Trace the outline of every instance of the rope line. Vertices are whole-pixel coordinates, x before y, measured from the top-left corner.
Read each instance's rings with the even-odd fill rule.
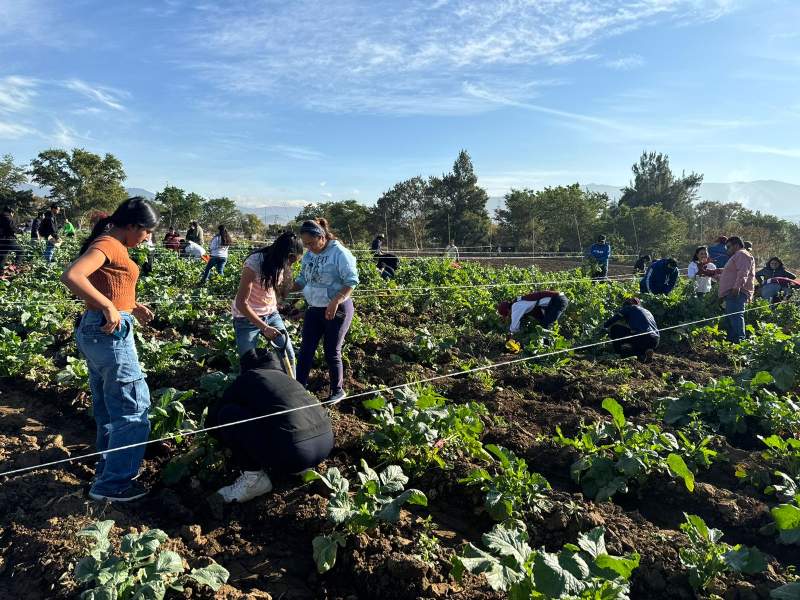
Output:
[[[181,437],[187,437],[224,428],[243,424],[267,418],[283,415],[317,406],[324,406],[340,402],[328,400],[317,404],[307,405],[218,425],[172,434],[155,439],[73,457],[48,462],[43,464],[0,472],[0,477],[6,477],[22,473],[41,470],[56,465],[74,462],[114,452],[136,448]],[[517,364],[608,344],[651,334],[649,331],[619,338],[604,340],[530,356],[435,376],[424,379],[391,386],[384,386],[377,389],[359,393],[346,397],[347,400],[384,393],[412,385],[422,384],[510,365]],[[659,328],[659,332],[677,329],[734,315],[770,307],[771,305],[753,307],[667,327]]]

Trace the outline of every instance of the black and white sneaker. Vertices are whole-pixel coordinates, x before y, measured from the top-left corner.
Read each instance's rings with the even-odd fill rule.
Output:
[[[128,502],[136,500],[145,496],[149,492],[146,488],[137,482],[132,482],[130,486],[125,490],[116,494],[101,494],[91,491],[89,493],[89,497],[98,501],[121,502]]]
[[[347,397],[347,393],[341,389],[331,394],[328,398],[327,401],[330,405],[337,404]]]

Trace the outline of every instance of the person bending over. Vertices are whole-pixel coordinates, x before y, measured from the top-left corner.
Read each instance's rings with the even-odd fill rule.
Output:
[[[641,362],[646,363],[652,360],[653,352],[660,342],[660,334],[655,319],[649,311],[641,306],[639,299],[634,297],[625,300],[622,307],[609,319],[604,323],[603,327],[607,332],[612,341],[613,350],[623,358],[636,355]]]
[[[663,258],[652,263],[640,283],[640,293],[668,294],[672,291],[677,281],[679,272],[676,261],[672,258]]]
[[[549,328],[559,319],[566,309],[569,303],[567,297],[561,292],[549,290],[545,290],[521,296],[515,300],[500,302],[497,306],[497,310],[501,317],[511,320],[509,331],[514,334],[520,330],[522,318],[527,315],[531,316],[544,328]]]
[[[240,358],[241,373],[225,392],[222,401],[210,410],[207,425],[211,426],[237,422],[276,413],[284,413],[218,429],[211,431],[224,445],[231,449],[234,460],[242,470],[240,477],[231,485],[220,488],[217,492],[225,502],[245,502],[273,490],[270,474],[277,475],[297,473],[315,467],[329,455],[334,445],[334,437],[326,409],[297,382],[282,371],[276,356],[264,347],[246,351]]]

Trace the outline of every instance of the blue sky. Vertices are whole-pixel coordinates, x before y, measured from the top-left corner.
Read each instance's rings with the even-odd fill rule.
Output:
[[[534,187],[573,182],[623,184],[642,149],[668,152],[674,168],[701,171],[709,182],[776,179],[800,184],[800,3],[795,0],[429,0],[365,1],[241,0],[236,2],[47,0],[1,0],[0,5],[0,154],[8,152],[24,163],[44,148],[81,146],[97,152],[112,152],[124,161],[129,185],[157,191],[168,182],[207,196],[229,195],[245,208],[353,197],[369,204],[401,178],[447,171],[461,147],[471,152],[480,181],[494,197],[513,187]]]

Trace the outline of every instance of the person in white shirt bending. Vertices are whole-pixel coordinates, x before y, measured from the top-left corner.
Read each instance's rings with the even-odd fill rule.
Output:
[[[216,269],[219,275],[223,275],[226,262],[227,262],[229,249],[233,242],[232,238],[224,225],[219,225],[218,232],[212,239],[210,245],[210,257],[200,282],[200,284],[205,284],[210,275],[212,268]]]
[[[205,249],[197,243],[188,240],[182,239],[180,241],[180,250],[182,256],[200,260],[206,253]]]
[[[523,317],[529,314],[543,328],[548,329],[556,322],[567,308],[569,301],[563,293],[551,290],[544,290],[520,296],[516,300],[501,302],[497,305],[498,314],[504,319],[510,319],[510,333],[516,333],[520,330]]]
[[[688,267],[687,276],[695,281],[696,290],[697,296],[702,296],[711,291],[712,285],[712,278],[717,267],[710,260],[707,246],[700,246],[695,251],[691,262]]]

